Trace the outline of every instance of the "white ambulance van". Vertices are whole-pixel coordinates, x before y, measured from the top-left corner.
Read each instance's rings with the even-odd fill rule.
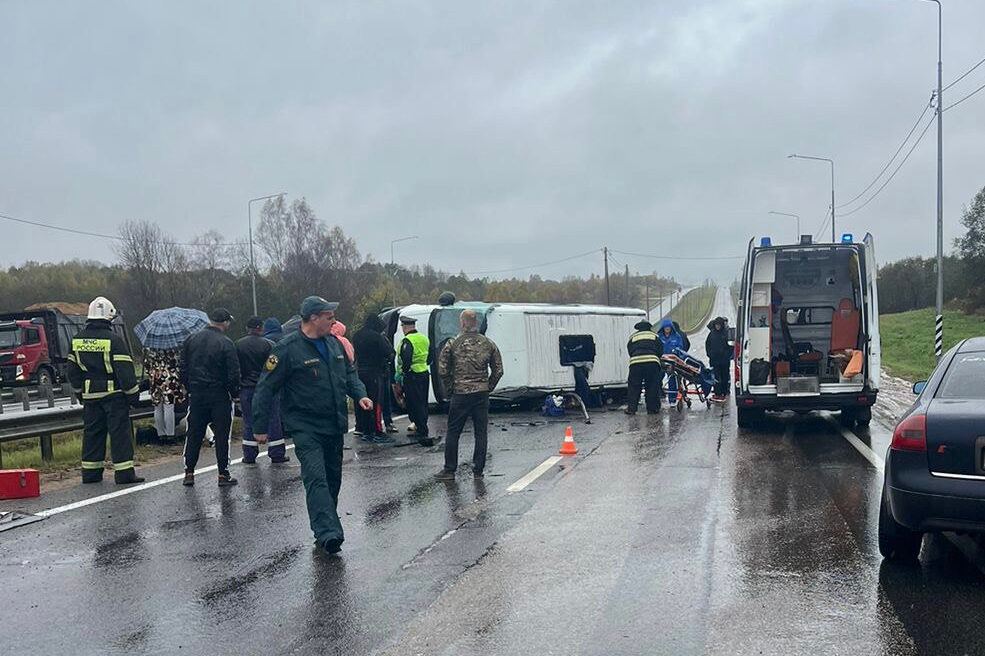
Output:
[[[765,237],[757,245],[751,240],[741,279],[735,343],[735,397],[739,427],[752,428],[766,411],[837,410],[844,426],[869,425],[880,382],[880,347],[876,260],[872,235],[867,235],[860,244],[848,233],[837,243],[815,243],[807,234],[795,245],[774,245]]]

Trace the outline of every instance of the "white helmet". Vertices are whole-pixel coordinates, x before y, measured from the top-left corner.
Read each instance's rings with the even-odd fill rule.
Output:
[[[107,299],[101,296],[94,299],[89,305],[88,314],[87,318],[90,320],[99,319],[111,321],[117,316],[117,311],[114,305]]]

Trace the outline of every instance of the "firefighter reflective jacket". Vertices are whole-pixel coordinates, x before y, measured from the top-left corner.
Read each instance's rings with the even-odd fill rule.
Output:
[[[630,365],[646,363],[660,363],[660,357],[663,353],[663,346],[656,334],[651,330],[639,330],[632,335],[627,345],[628,352],[630,356]]]
[[[72,340],[72,349],[67,358],[68,362],[67,371],[69,381],[75,390],[81,392],[83,401],[100,399],[113,394],[125,394],[131,397],[139,395],[139,386],[136,378],[133,361],[124,339],[112,330],[108,321],[102,320],[89,320],[85,326]]]

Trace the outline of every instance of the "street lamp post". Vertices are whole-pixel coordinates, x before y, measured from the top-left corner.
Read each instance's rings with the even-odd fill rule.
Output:
[[[254,257],[254,246],[252,232],[252,223],[251,208],[253,203],[259,201],[284,196],[284,192],[273,194],[252,199],[249,200],[248,205],[249,249],[251,280],[253,315],[258,315],[258,311],[256,291],[256,269]]]
[[[834,165],[834,161],[828,158],[811,156],[807,156],[796,154],[792,154],[787,157],[789,158],[806,159],[811,160],[828,162],[831,167],[831,233],[832,243],[836,243],[835,212],[835,188]]]
[[[796,245],[799,241],[801,233],[800,215],[790,213],[774,211],[769,211],[768,214],[774,215],[785,216],[795,218],[797,222],[797,234],[794,243]]]
[[[938,362],[942,356],[943,348],[943,298],[944,294],[943,275],[943,169],[942,136],[943,91],[942,84],[942,6],[939,0],[925,0],[938,4],[938,49],[937,76],[938,82],[936,103],[937,125],[938,138],[937,143],[937,278],[935,332],[935,355]]]
[[[407,236],[391,240],[390,245],[391,254],[390,263],[393,273],[394,279],[396,279],[396,270],[394,267],[394,244],[404,241],[418,239],[418,235],[413,235],[411,236]],[[391,304],[395,302],[395,292],[393,289],[394,285],[391,285]]]
[[[418,239],[417,234],[412,236],[407,236],[392,240],[391,239],[390,246],[391,253],[390,264],[393,265],[394,263],[394,245],[400,242],[409,240]]]

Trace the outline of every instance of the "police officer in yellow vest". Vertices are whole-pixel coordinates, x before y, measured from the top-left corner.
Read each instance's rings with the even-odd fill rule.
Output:
[[[644,320],[639,322],[634,326],[636,330],[630,338],[627,347],[630,357],[626,414],[636,414],[643,386],[646,390],[646,405],[648,414],[656,414],[660,412],[662,375],[660,357],[663,353],[663,347],[650,322]]]
[[[112,331],[111,322],[118,314],[112,303],[104,297],[97,297],[89,306],[86,326],[72,339],[72,349],[68,357],[67,375],[71,384],[80,394],[83,405],[84,432],[82,447],[82,483],[96,483],[102,481],[108,432],[110,440],[115,482],[120,485],[144,482],[134,471],[134,454],[128,405],[136,403],[139,398],[139,387],[135,374],[133,361],[126,343],[121,336]]]
[[[433,357],[428,338],[416,330],[416,318],[401,315],[400,322],[404,337],[400,344],[397,356],[397,380],[402,383],[408,417],[415,426],[419,444],[423,446],[434,446],[434,441],[429,435],[428,423],[429,379],[429,367],[432,362]]]

